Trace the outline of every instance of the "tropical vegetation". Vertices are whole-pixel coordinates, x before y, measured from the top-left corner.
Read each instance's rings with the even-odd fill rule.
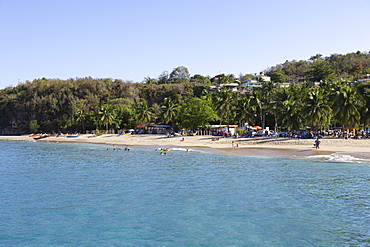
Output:
[[[3,134],[17,134],[31,132],[59,132],[66,131],[83,133],[87,130],[124,130],[152,124],[166,124],[178,129],[191,129],[206,128],[211,124],[231,124],[268,126],[273,129],[286,130],[297,130],[309,127],[315,130],[323,130],[334,126],[341,127],[368,127],[370,118],[370,93],[369,85],[357,82],[359,76],[370,73],[370,53],[357,52],[344,55],[334,54],[328,57],[323,57],[319,54],[305,61],[288,61],[267,69],[259,74],[231,75],[220,74],[213,77],[196,74],[191,76],[187,68],[182,66],[173,69],[172,73],[164,72],[157,78],[146,78],[140,83],[108,78],[96,79],[89,77],[63,80],[42,78],[20,83],[16,86],[0,89],[0,129]],[[245,80],[258,78],[261,73],[271,77],[271,81],[262,82],[261,86],[246,90],[241,86]],[[236,82],[239,87],[237,91],[231,91],[222,85]],[[283,82],[290,86],[278,86]]]

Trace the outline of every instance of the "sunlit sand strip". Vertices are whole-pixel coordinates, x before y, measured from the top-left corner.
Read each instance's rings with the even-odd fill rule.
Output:
[[[194,136],[176,137],[168,138],[163,135],[156,135],[152,134],[120,136],[116,135],[108,134],[97,137],[87,134],[76,138],[46,138],[36,141],[41,142],[58,142],[91,143],[113,145],[168,147],[199,148],[216,149],[211,152],[216,152],[232,154],[254,155],[259,156],[288,157],[293,155],[300,156],[322,155],[341,152],[352,153],[369,153],[370,157],[370,139],[359,139],[325,138],[321,139],[320,149],[314,149],[314,139],[277,138],[260,137],[256,138],[220,138],[215,140],[213,136]],[[0,140],[29,141],[34,141],[34,139],[28,136],[0,136]]]

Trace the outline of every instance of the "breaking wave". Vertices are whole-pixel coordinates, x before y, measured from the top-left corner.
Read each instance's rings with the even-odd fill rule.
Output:
[[[332,153],[334,154],[326,155],[316,155],[308,156],[305,158],[310,160],[325,161],[334,162],[353,163],[370,163],[370,157],[365,157],[370,155],[369,154],[365,154],[357,153],[359,154],[336,153]]]
[[[178,151],[192,152],[196,151],[195,150],[188,148],[190,149],[184,148],[178,148],[174,147],[176,148],[171,148],[171,150]]]

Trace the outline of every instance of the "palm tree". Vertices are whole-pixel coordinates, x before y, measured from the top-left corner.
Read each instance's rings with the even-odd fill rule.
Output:
[[[236,98],[235,94],[234,94],[226,88],[224,86],[216,95],[215,101],[216,108],[218,111],[220,119],[220,125],[222,125],[222,121],[225,119],[227,119],[229,124],[230,117],[232,106],[233,108],[234,99]]]
[[[278,121],[280,125],[281,123],[281,121],[280,120],[284,114],[284,109],[283,102],[289,99],[289,92],[288,88],[284,87],[278,87],[273,96],[273,106],[271,106],[275,115],[275,131],[277,131],[277,129]]]
[[[108,131],[108,129],[109,125],[113,124],[115,120],[115,116],[114,107],[111,105],[105,104],[107,105],[103,105],[100,110],[99,113],[101,123],[106,126],[106,131]]]
[[[137,118],[140,124],[145,124],[149,122],[152,118],[153,114],[150,109],[146,101],[143,101],[139,102],[135,102],[134,107],[136,115]]]
[[[328,96],[325,92],[321,87],[313,87],[308,93],[308,97],[305,98],[305,107],[304,111],[308,121],[307,122],[313,126],[311,127],[318,126],[322,131],[321,127],[322,129],[323,124],[327,123],[330,118],[331,109],[330,104],[328,100]]]
[[[165,98],[162,107],[161,105],[163,121],[166,123],[167,123],[171,122],[173,129],[175,126],[175,122],[178,115],[179,106],[173,102],[171,98]]]
[[[355,125],[359,124],[360,116],[359,110],[364,104],[364,100],[358,92],[357,89],[352,86],[348,85],[340,85],[337,91],[336,91],[333,103],[334,118],[342,124],[343,128],[347,125]]]
[[[76,114],[75,112],[76,121],[79,122],[80,122],[82,129],[83,132],[85,132],[85,123],[87,116],[83,110],[81,109],[77,109]]]
[[[254,111],[256,117],[259,116],[261,125],[263,124],[263,113],[264,115],[263,106],[264,106],[262,100],[262,94],[260,90],[257,90],[253,91],[250,97],[250,103]]]
[[[361,124],[363,124],[364,128],[367,128],[369,124],[370,118],[369,112],[370,106],[370,88],[360,87],[362,97],[363,97],[365,104],[359,109],[361,116]]]
[[[287,100],[283,102],[284,110],[284,114],[282,114],[280,120],[282,125],[287,127],[288,130],[299,130],[302,126],[302,116],[300,113],[301,108],[298,102],[293,100]]]
[[[262,92],[261,98],[263,107],[262,108],[262,128],[265,129],[265,122],[266,114],[270,113],[274,113],[273,110],[273,101],[272,97],[276,89],[276,88],[275,84],[271,81],[267,81],[269,82],[263,82],[262,85]],[[276,126],[276,122],[275,120],[275,124]]]
[[[252,106],[251,105],[251,98],[249,97],[239,95],[237,99],[237,115],[236,117],[240,124],[243,122],[249,123],[253,118],[252,117],[254,114],[254,110]]]
[[[301,97],[299,93],[300,88],[293,86],[288,88],[282,87],[283,88],[278,88],[274,96],[275,106],[274,105],[277,121],[282,126],[290,130],[298,130],[302,125],[302,119],[303,117],[301,113],[302,103],[300,99]]]

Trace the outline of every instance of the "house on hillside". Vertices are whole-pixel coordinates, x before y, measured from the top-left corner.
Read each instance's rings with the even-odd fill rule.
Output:
[[[358,80],[356,81],[366,83],[370,83],[370,74],[368,74],[360,76]]]
[[[220,88],[225,87],[227,90],[232,91],[238,91],[239,84],[237,83],[231,83],[227,84],[222,84],[221,83]]]
[[[262,86],[261,82],[256,81],[258,80],[253,80],[249,79],[248,80],[244,80],[240,86],[246,89],[247,90],[251,90],[256,87],[262,87]]]
[[[260,75],[259,77],[258,75],[258,80],[263,82],[267,82],[271,81],[271,78],[268,76],[264,75]]]
[[[292,84],[288,83],[276,83],[274,84],[278,87],[288,87]]]

